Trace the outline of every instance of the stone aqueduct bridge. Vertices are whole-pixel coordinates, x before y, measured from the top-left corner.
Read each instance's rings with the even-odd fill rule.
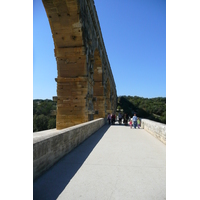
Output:
[[[54,48],[57,65],[57,71],[58,75],[56,79],[57,85],[57,99],[56,129],[62,129],[99,118],[106,118],[107,113],[116,112],[116,102],[117,96],[116,87],[103,40],[97,14],[93,0],[43,0],[43,4],[45,8],[50,25],[54,42],[55,50]]]

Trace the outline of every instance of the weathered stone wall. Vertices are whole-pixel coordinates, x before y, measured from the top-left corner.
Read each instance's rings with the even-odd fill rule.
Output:
[[[57,78],[55,79],[57,83],[57,96],[56,127],[58,130],[69,127],[95,119],[100,118],[105,118],[109,112],[116,112],[116,102],[117,96],[116,87],[106,50],[104,43],[98,18],[94,2],[94,0],[42,0],[44,5],[51,29],[53,39],[55,48],[54,50],[57,63]]]
[[[141,128],[143,128],[148,132],[158,139],[165,144],[166,144],[166,125],[164,124],[153,121],[146,119],[142,119],[141,122]]]
[[[95,120],[71,127],[60,130],[53,129],[44,131],[36,132],[33,133],[33,179],[35,179],[48,169],[56,162],[62,157],[68,153],[77,146],[81,143],[92,134],[100,128],[105,124],[105,119],[102,118],[100,119]]]

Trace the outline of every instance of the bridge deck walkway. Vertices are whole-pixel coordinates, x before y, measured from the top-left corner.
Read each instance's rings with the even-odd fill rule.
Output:
[[[166,146],[161,142],[143,129],[131,129],[127,126],[117,124],[115,125],[105,125],[67,155],[65,156],[33,183],[33,199],[49,200],[60,199],[75,200],[79,199],[88,200],[130,200],[146,200],[157,199],[159,200],[166,199]]]

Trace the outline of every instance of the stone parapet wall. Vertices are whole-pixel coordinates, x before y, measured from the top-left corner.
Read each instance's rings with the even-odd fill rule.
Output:
[[[36,132],[33,133],[33,179],[35,179],[48,169],[61,158],[72,150],[105,124],[105,120],[104,118],[100,118],[95,120],[84,123],[60,130],[53,129],[44,131]]]
[[[166,125],[161,123],[146,119],[141,119],[141,128],[143,128],[148,132],[158,139],[165,144],[166,144]]]

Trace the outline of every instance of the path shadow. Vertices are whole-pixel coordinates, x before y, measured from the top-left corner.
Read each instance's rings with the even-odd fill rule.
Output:
[[[68,184],[69,182],[79,169],[97,144],[109,128],[111,126],[107,125],[105,125],[102,127],[83,142],[69,153],[62,158],[56,163],[46,172],[38,178],[33,182],[33,200],[55,200],[61,193]]]

